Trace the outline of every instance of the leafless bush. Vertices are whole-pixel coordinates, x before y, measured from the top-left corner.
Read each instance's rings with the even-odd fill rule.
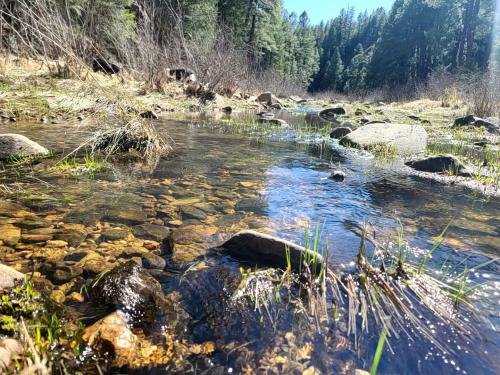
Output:
[[[467,93],[469,113],[473,114],[480,117],[485,117],[498,116],[500,113],[500,82],[497,75],[492,72],[488,72],[471,82],[469,89]]]

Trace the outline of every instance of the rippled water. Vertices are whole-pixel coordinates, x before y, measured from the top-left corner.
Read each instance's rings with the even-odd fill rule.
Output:
[[[29,202],[30,206],[41,212],[55,211],[71,215],[73,221],[91,225],[116,208],[134,212],[141,210],[141,203],[134,202],[135,197],[149,197],[177,207],[174,212],[156,207],[147,214],[148,220],[156,218],[173,227],[169,222],[181,220],[181,227],[203,225],[206,236],[194,248],[187,243],[178,249],[177,260],[188,262],[204,251],[199,249],[214,246],[238,231],[248,228],[271,232],[300,243],[304,238],[304,228],[319,226],[322,248],[329,247],[331,263],[348,268],[357,255],[361,229],[368,223],[380,241],[395,242],[399,219],[412,248],[429,249],[442,230],[450,224],[445,240],[432,257],[431,266],[438,271],[444,260],[449,267],[480,264],[500,255],[500,200],[486,198],[462,187],[444,185],[409,175],[400,166],[358,156],[344,157],[326,147],[290,142],[274,142],[252,130],[252,135],[236,134],[226,127],[193,125],[188,121],[164,121],[157,125],[158,131],[171,137],[174,142],[174,152],[159,163],[153,172],[128,166],[116,166],[113,170],[94,177],[66,178],[50,175],[35,180],[22,175],[15,178],[38,193],[44,193],[50,197]],[[470,347],[445,356],[434,356],[432,346],[413,349],[413,345],[426,345],[403,338],[388,340],[397,355],[384,352],[380,373],[422,373],[426,372],[483,374],[498,373],[500,367],[497,357],[500,339],[496,332],[500,327],[499,285],[500,275],[498,263],[493,263],[475,273],[476,282],[492,282],[480,304],[483,314],[490,319],[492,326],[484,325]],[[85,127],[77,124],[27,125],[5,125],[7,132],[22,133],[59,153],[69,151],[82,140],[87,132]],[[354,361],[355,367],[369,368],[378,336],[378,332],[370,332],[358,357],[354,348],[337,355],[337,360],[345,364]],[[227,329],[208,334],[199,327],[194,332],[201,338],[228,341],[239,329],[228,324]],[[321,339],[314,338],[317,353],[312,361],[327,372],[334,371],[324,365],[330,361],[321,358],[332,349],[322,348]],[[243,332],[242,340],[256,340],[265,348],[271,338],[252,332]],[[327,178],[332,168],[345,170],[346,180],[340,183]],[[212,286],[203,285],[217,276],[205,275],[199,283],[210,296]],[[291,317],[288,327],[281,327],[280,333],[295,328]],[[203,296],[190,296],[196,305]],[[175,289],[175,283],[164,284],[166,289]],[[0,183],[12,182],[14,178],[10,175]],[[268,326],[261,331],[270,335]],[[261,357],[266,350],[256,351]]]

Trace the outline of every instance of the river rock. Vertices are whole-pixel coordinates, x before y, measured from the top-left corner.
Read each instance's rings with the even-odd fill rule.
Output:
[[[157,305],[162,303],[160,284],[134,261],[131,260],[96,278],[92,285],[90,292],[92,300],[95,304],[102,305],[106,305],[114,309],[119,310],[125,313],[129,323],[153,322],[155,318],[156,310]]]
[[[222,245],[219,248],[236,259],[247,261],[256,265],[262,263],[286,269],[287,265],[287,248],[290,253],[290,259],[291,265],[295,272],[300,272],[303,268],[304,259],[313,259],[316,255],[317,265],[323,264],[323,257],[319,254],[314,255],[312,251],[307,249],[292,242],[269,235],[250,230],[246,230],[238,233]],[[320,266],[313,267],[313,272],[319,272]]]
[[[328,178],[336,181],[344,181],[344,180],[346,176],[345,172],[339,170],[335,170],[334,171],[333,170]]]
[[[416,170],[425,172],[440,173],[447,173],[455,175],[467,177],[471,177],[473,175],[471,173],[463,163],[455,157],[451,155],[438,155],[422,159],[408,162],[405,164]]]
[[[139,349],[139,339],[131,330],[128,324],[127,319],[121,312],[117,311],[112,313],[94,324],[86,328],[82,337],[95,351],[114,357],[114,364],[119,367],[132,363]]]
[[[337,107],[335,108],[330,108],[323,110],[319,113],[319,116],[323,119],[327,121],[334,121],[340,115],[345,115],[346,113],[345,109],[341,107]]]
[[[11,158],[19,157],[36,156],[46,156],[49,152],[47,149],[37,143],[22,135],[16,134],[0,134],[0,160],[7,160]]]
[[[347,146],[352,146],[367,149],[379,145],[393,146],[399,155],[408,155],[417,154],[423,152],[427,145],[428,136],[426,130],[420,125],[389,124],[387,123],[377,123],[363,126],[357,129],[340,140],[340,144]]]
[[[53,284],[57,285],[61,285],[66,283],[70,281],[78,276],[82,275],[83,269],[79,266],[68,262],[48,260],[41,264],[38,270],[40,272],[48,278]]]
[[[109,211],[103,216],[103,220],[106,220],[110,222],[117,223],[132,225],[142,224],[148,219],[141,207],[137,206],[138,207],[127,207],[127,210],[121,209],[114,209]]]
[[[167,263],[166,260],[159,256],[152,253],[144,253],[141,258],[143,267],[146,269],[156,269],[163,270],[166,266]]]
[[[144,239],[156,241],[161,243],[169,237],[171,233],[170,229],[164,226],[147,223],[139,225],[132,228],[133,232],[136,236]]]
[[[340,139],[352,132],[352,129],[348,127],[340,127],[335,129],[330,133],[330,137],[334,139]]]
[[[258,102],[271,106],[275,104],[281,104],[281,103],[277,97],[275,96],[270,92],[266,92],[259,95],[256,100]]]
[[[9,224],[5,224],[7,225],[0,225],[0,241],[9,246],[13,246],[17,244],[19,241],[21,237],[21,230],[17,227],[13,225]]]
[[[0,291],[12,288],[19,284],[23,282],[25,275],[17,271],[12,268],[7,266],[0,263]]]
[[[124,240],[130,238],[131,234],[130,230],[126,228],[107,228],[102,231],[99,238],[100,241],[113,241]]]

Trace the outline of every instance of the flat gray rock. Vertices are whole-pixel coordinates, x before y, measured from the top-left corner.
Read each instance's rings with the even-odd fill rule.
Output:
[[[16,134],[0,134],[0,160],[7,160],[13,158],[19,157],[38,156],[43,156],[48,154],[49,152],[47,149],[37,143],[22,135]]]
[[[388,123],[376,123],[363,126],[348,134],[340,140],[340,145],[356,147],[367,149],[379,145],[384,145],[394,147],[397,153],[404,156],[422,153],[426,149],[428,136],[426,131],[422,126],[418,125],[390,124]]]
[[[265,264],[286,269],[287,265],[287,249],[289,249],[291,265],[294,271],[299,272],[303,269],[303,262],[307,259],[316,259],[316,266],[311,270],[315,273],[319,272],[324,260],[321,254],[316,254],[309,250],[292,242],[269,235],[250,230],[239,232],[221,246],[220,247],[237,260],[244,260],[258,264]]]

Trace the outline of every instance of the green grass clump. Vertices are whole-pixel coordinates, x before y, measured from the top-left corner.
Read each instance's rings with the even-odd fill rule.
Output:
[[[18,341],[23,349],[5,371],[9,373],[36,373],[31,371],[35,367],[43,373],[48,373],[54,364],[64,361],[74,361],[79,354],[83,342],[81,338],[83,327],[80,323],[76,323],[66,319],[63,309],[54,304],[35,289],[30,279],[27,276],[22,284],[9,290],[0,293],[0,335],[8,337]]]

